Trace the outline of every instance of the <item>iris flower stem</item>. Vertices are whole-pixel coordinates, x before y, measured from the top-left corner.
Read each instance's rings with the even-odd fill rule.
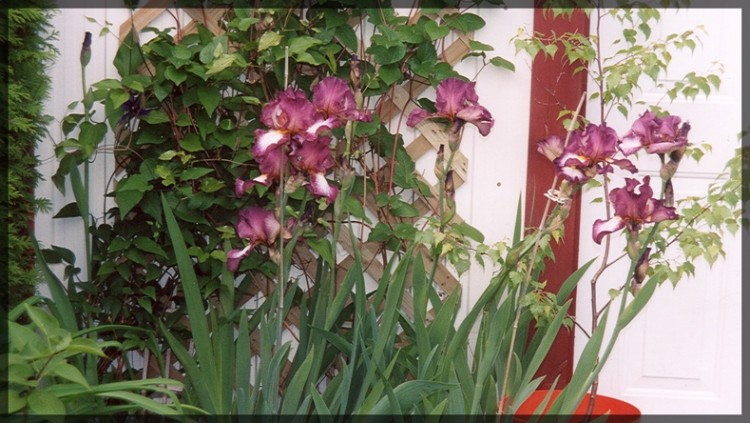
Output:
[[[281,167],[279,179],[280,181],[277,194],[278,206],[278,218],[281,228],[279,235],[279,258],[278,262],[279,268],[279,273],[276,291],[277,295],[276,350],[278,353],[281,349],[282,344],[284,300],[285,290],[285,265],[284,240],[285,216],[286,198],[285,194],[286,170],[287,164]],[[288,83],[288,47],[285,47],[284,74],[284,87],[286,90]],[[285,157],[286,153],[286,149],[283,144],[281,147],[281,157]]]
[[[86,276],[89,281],[92,279],[93,265],[91,238],[89,231],[90,223],[89,188],[89,180],[90,176],[89,171],[89,159],[85,158],[83,162],[83,190],[82,195],[86,196],[85,201],[86,206],[80,213],[83,224],[84,247],[86,258]],[[86,74],[85,70],[88,63],[88,58],[84,61],[82,57],[81,64],[81,84],[84,108],[84,121],[90,123],[91,121],[91,104],[86,100],[87,90]],[[87,357],[87,364],[85,368],[86,378],[90,381],[96,381],[96,369],[94,360],[90,357]],[[88,327],[93,326],[93,317],[88,313]],[[93,333],[88,337],[91,339],[96,339]],[[72,283],[69,289],[75,289]],[[89,34],[87,32],[87,40]],[[79,175],[76,179],[80,179]]]
[[[285,190],[286,166],[281,166],[280,177],[280,182],[277,193],[278,209],[278,217],[281,228],[279,235],[279,257],[278,261],[279,271],[277,286],[276,290],[277,296],[277,307],[276,326],[277,331],[276,342],[276,352],[280,351],[282,344],[281,340],[283,329],[283,317],[285,286],[285,265],[284,242],[285,215],[286,199]],[[285,146],[281,145],[282,158],[286,152]]]
[[[437,179],[439,184],[438,195],[439,193],[438,206],[439,228],[441,232],[444,230],[444,225],[442,221],[445,211],[445,177],[450,169],[456,152],[449,148],[450,152],[448,159],[444,164],[442,170],[443,176]],[[439,263],[440,251],[439,249],[433,252],[433,260],[428,281],[431,283],[434,279]],[[423,310],[423,315],[426,315],[426,310]]]
[[[597,283],[600,276],[608,266],[609,254],[611,245],[609,236],[606,236],[605,245],[601,265],[592,278],[590,282],[591,296],[591,310],[592,316],[591,331],[592,335],[598,325],[598,320],[600,315],[597,309]],[[598,67],[599,75],[603,75],[602,61],[601,56],[601,30],[602,12],[600,6],[597,4],[596,25],[595,29],[596,33],[595,43],[596,47],[596,62]],[[593,379],[586,416],[590,416],[592,414],[598,389],[598,383],[599,381],[598,376]],[[605,173],[603,180],[602,188],[604,193],[605,210],[607,221],[611,216],[611,205],[608,195],[608,178]],[[605,120],[604,79],[599,79],[598,84],[599,91],[600,117],[601,121]]]
[[[84,230],[85,250],[86,256],[87,276],[90,280],[92,269],[92,262],[91,241],[88,232],[89,221],[88,210],[87,210],[81,215],[84,225]],[[82,93],[85,100],[87,93],[87,86],[85,72],[86,64],[81,64],[81,73]],[[84,179],[84,187],[88,191],[89,183],[89,162],[87,158],[83,163]],[[90,122],[91,112],[87,101],[84,100],[84,119],[86,122]],[[87,197],[89,192],[86,192]]]
[[[546,228],[548,216],[550,212],[551,200],[547,199],[534,242],[532,249],[530,263],[526,270],[526,275],[522,283],[521,290],[518,299],[519,304],[516,308],[512,329],[508,354],[506,361],[504,376],[499,399],[503,403],[505,398],[511,365],[513,362],[513,353],[515,346],[522,309],[520,303],[526,295],[531,282],[531,276],[539,249],[539,245]],[[573,130],[573,126],[577,120],[583,105],[586,98],[586,92],[583,92],[575,112],[568,126],[565,140],[563,144],[563,148],[567,145]],[[552,189],[558,186],[558,175],[554,176],[552,184]],[[498,419],[500,418],[504,410],[501,406],[498,411]]]

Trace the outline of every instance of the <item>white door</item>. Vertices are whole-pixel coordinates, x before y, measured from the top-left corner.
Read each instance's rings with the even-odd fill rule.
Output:
[[[696,262],[695,278],[684,278],[674,290],[668,281],[658,289],[645,310],[622,334],[601,375],[600,393],[618,397],[637,405],[644,414],[741,414],[741,262],[740,233],[733,237],[729,235],[723,237],[726,259],[719,259],[711,269],[703,262]],[[700,166],[691,161],[682,164],[674,179],[675,197],[705,194],[705,188],[721,171],[726,161],[740,144],[736,137],[741,129],[741,10],[719,9],[664,10],[659,28],[654,28],[654,37],[662,37],[702,25],[707,29],[693,55],[688,51],[675,56],[665,82],[680,78],[689,71],[703,72],[711,70],[713,60],[724,64],[721,89],[707,98],[699,96],[694,102],[678,98],[672,104],[661,102],[666,109],[690,122],[692,128],[689,137],[691,142],[711,142],[714,153],[701,159]],[[580,263],[598,255],[591,238],[591,224],[603,214],[600,204],[590,204],[593,193],[584,194],[582,210]],[[636,109],[627,121],[616,111],[610,114],[608,124],[622,134],[644,110]],[[578,292],[577,315],[583,319],[591,314],[588,284],[582,282]],[[642,173],[652,175],[652,181],[659,181],[659,162],[643,160],[637,165]],[[604,47],[623,30],[614,22],[601,25]],[[639,98],[653,104],[663,97],[657,89],[644,89]],[[614,277],[601,283],[623,284],[623,269],[611,273]],[[576,356],[585,344],[585,336],[576,332]],[[600,305],[606,300],[608,287],[599,287]],[[591,104],[589,117],[597,123],[596,108]]]

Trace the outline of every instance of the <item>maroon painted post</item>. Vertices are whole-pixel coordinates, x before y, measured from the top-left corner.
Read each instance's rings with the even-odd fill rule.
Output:
[[[551,186],[555,170],[551,162],[535,150],[537,141],[552,133],[564,139],[565,133],[562,122],[557,120],[560,110],[575,110],[586,87],[587,72],[572,73],[575,67],[567,63],[560,48],[554,58],[545,57],[542,52],[537,55],[532,64],[532,70],[526,206],[525,220],[527,228],[538,226],[546,201],[544,194]],[[553,246],[555,261],[548,264],[540,279],[548,281],[547,289],[556,293],[567,276],[578,268],[578,251],[580,223],[580,193],[575,198],[570,214],[565,224],[565,236],[561,243]],[[562,329],[538,373],[548,375],[541,388],[549,387],[556,376],[561,376],[557,387],[562,387],[570,381],[573,365],[573,332]],[[534,31],[543,34],[577,32],[587,36],[589,32],[589,19],[584,12],[577,10],[569,17],[563,15],[553,18],[552,13],[536,7],[534,15]],[[575,315],[575,299],[569,313]]]

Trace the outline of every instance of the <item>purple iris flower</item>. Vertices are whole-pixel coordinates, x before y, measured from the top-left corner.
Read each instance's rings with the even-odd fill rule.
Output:
[[[294,143],[290,156],[293,169],[306,173],[310,178],[311,181],[308,188],[312,194],[318,197],[325,197],[330,204],[337,197],[338,189],[330,185],[324,175],[335,165],[329,146],[329,140],[325,136],[313,141],[309,141],[299,144]]]
[[[634,122],[632,127],[622,138],[620,148],[625,155],[631,155],[644,147],[649,154],[655,153],[664,154],[683,149],[688,145],[687,135],[690,129],[690,125],[686,122],[681,124],[681,117],[670,115],[660,118],[650,111],[646,111]]]
[[[551,135],[537,142],[537,151],[547,157],[550,161],[554,162],[557,158],[561,156],[564,150],[564,146],[563,141],[559,136]]]
[[[273,182],[279,180],[282,171],[288,161],[288,156],[284,154],[282,144],[278,143],[270,145],[264,149],[259,149],[257,142],[253,149],[254,157],[259,166],[261,175],[249,181],[238,179],[235,180],[235,193],[239,198],[246,193],[249,188],[256,184],[268,186]]]
[[[452,122],[454,128],[459,129],[467,122],[475,125],[483,136],[488,135],[494,124],[494,120],[489,111],[478,103],[478,96],[475,90],[476,82],[467,82],[457,78],[448,78],[441,81],[436,90],[436,113],[430,113],[423,109],[419,108],[413,110],[407,120],[407,125],[413,127],[424,120],[433,118],[446,119]]]
[[[332,124],[338,126],[344,121],[349,120],[359,120],[360,114],[357,110],[354,95],[348,84],[343,80],[337,77],[330,76],[323,79],[313,87],[312,94],[313,98],[312,102],[318,112],[320,112],[326,119],[334,118]]]
[[[238,236],[248,241],[247,245],[243,250],[233,249],[228,252],[227,259],[227,265],[230,271],[236,271],[242,258],[246,257],[252,249],[261,244],[268,246],[272,245],[275,241],[282,233],[285,238],[291,238],[291,233],[289,227],[283,228],[275,216],[273,211],[267,210],[257,206],[252,206],[240,211],[238,221],[235,227]],[[290,219],[287,226],[293,225],[294,221]]]
[[[315,138],[322,118],[313,105],[307,98],[303,91],[290,87],[279,94],[277,98],[265,105],[262,110],[260,119],[270,130],[255,130],[256,142],[253,148],[253,156],[264,155],[266,151],[270,147],[282,144],[287,144],[294,138],[302,140]]]
[[[261,175],[250,181],[239,179],[235,181],[235,193],[239,196],[243,195],[249,187],[257,183],[268,185],[278,180],[288,161],[292,164],[291,173],[303,172],[309,177],[308,188],[315,196],[326,198],[329,203],[334,200],[339,191],[328,183],[324,175],[335,165],[329,147],[331,138],[327,135],[331,129],[341,126],[344,122],[352,120],[371,121],[369,114],[357,110],[354,94],[348,84],[342,79],[335,77],[325,77],[313,87],[313,101],[309,100],[303,91],[291,87],[280,93],[277,98],[268,103],[262,110],[260,120],[269,129],[259,129],[255,131],[256,141],[252,149],[253,156],[258,164]]]
[[[584,128],[572,132],[567,146],[563,150],[562,143],[558,137],[549,137],[539,142],[538,150],[548,157],[554,157],[562,148],[562,153],[554,160],[558,173],[563,175],[567,179],[574,182],[583,182],[597,175],[613,171],[612,164],[631,172],[637,172],[636,168],[628,159],[617,159],[613,157],[617,152],[617,148],[619,141],[617,134],[612,128],[607,127],[606,122],[599,125],[589,124]]]
[[[653,191],[650,185],[650,176],[645,176],[637,194],[634,189],[640,184],[638,180],[631,178],[625,178],[626,184],[624,188],[615,188],[610,192],[609,197],[613,204],[615,216],[607,220],[598,219],[593,224],[593,239],[598,245],[604,236],[627,227],[631,234],[637,233],[643,224],[676,219],[677,215],[674,207],[666,207],[662,200],[652,198]]]

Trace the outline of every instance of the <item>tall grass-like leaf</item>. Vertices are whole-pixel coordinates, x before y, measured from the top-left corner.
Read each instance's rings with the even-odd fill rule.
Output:
[[[560,305],[568,298],[579,282],[580,280],[597,258],[593,258],[587,262],[568,277],[563,283],[558,291],[556,295],[557,304]]]
[[[467,314],[454,335],[450,340],[446,351],[445,358],[439,371],[442,376],[440,380],[446,380],[448,371],[452,366],[453,361],[455,361],[459,351],[464,346],[468,339],[469,334],[477,319],[483,309],[499,290],[501,286],[501,278],[493,279],[490,284]]]
[[[654,293],[657,286],[657,277],[651,277],[641,288],[634,297],[633,301],[628,304],[620,315],[617,321],[617,328],[621,329],[627,326],[640,312],[645,306]],[[624,292],[620,295],[626,295]]]
[[[292,344],[289,342],[284,343],[279,351],[274,352],[269,364],[269,370],[264,381],[263,390],[264,398],[265,402],[264,409],[266,413],[274,414],[278,413],[278,406],[279,400],[278,387],[284,362],[286,362],[291,345]]]
[[[448,382],[452,382],[454,377],[460,388],[460,397],[460,401],[453,399],[453,404],[457,405],[460,404],[460,408],[452,411],[451,414],[468,414],[468,409],[465,404],[470,404],[476,394],[475,387],[475,379],[469,364],[469,359],[466,350],[461,349],[457,356],[451,356],[452,360],[448,360],[447,354],[444,358],[448,363],[454,372]],[[453,395],[455,392],[451,392]]]
[[[252,414],[252,405],[249,400],[250,391],[252,387],[250,384],[251,359],[250,342],[250,331],[248,327],[248,323],[247,310],[241,310],[236,344],[235,361],[235,369],[236,402],[238,414],[243,415]]]
[[[353,413],[359,415],[378,414],[372,412],[372,408],[377,404],[377,402],[383,399],[383,392],[390,383],[389,379],[393,369],[398,362],[398,356],[400,352],[396,352],[395,356],[392,358],[387,367],[378,359],[385,354],[378,354],[378,350],[373,350],[373,358],[369,359],[366,353],[362,357],[368,370],[367,375],[365,378],[369,385],[372,385],[372,389],[368,393],[358,409]],[[382,336],[388,336],[379,331],[377,339]]]
[[[383,353],[387,350],[387,346],[392,346],[396,333],[396,327],[404,293],[408,271],[413,261],[413,249],[411,246],[399,263],[388,287],[388,291],[382,313],[380,335],[375,341],[373,358],[377,364],[384,362],[385,357]]]
[[[281,406],[281,414],[294,414],[298,411],[299,403],[302,398],[304,390],[307,385],[305,382],[309,379],[314,357],[315,357],[315,350],[313,349],[294,374],[287,386],[286,390],[284,394]]]
[[[514,227],[514,232],[512,240],[513,240],[513,245],[516,245],[521,239],[523,228],[523,224],[522,201],[522,196],[519,192],[519,196],[517,204],[517,209],[515,222]]]
[[[198,281],[179,226],[165,197],[161,194],[161,201],[169,235],[172,242],[177,263],[191,327],[191,331],[194,342],[200,368],[200,378],[193,380],[194,384],[200,384],[207,387],[208,395],[214,411],[219,412],[216,394],[223,388],[217,384],[217,368],[214,358],[214,352],[211,347],[212,343],[207,324],[205,304],[203,302]]]
[[[197,399],[201,407],[205,408],[209,413],[213,414],[217,413],[215,404],[208,384],[201,383],[204,377],[204,373],[196,361],[174,335],[173,336],[162,322],[160,326],[166,341],[185,370],[187,378],[192,381],[191,385],[197,395]]]
[[[604,336],[609,310],[608,307],[604,312],[598,326],[589,339],[584,348],[568,385],[561,393],[550,408],[550,414],[556,414],[571,415],[580,403],[589,387],[590,376],[596,367],[599,360],[599,354]]]
[[[425,278],[424,260],[417,259],[414,264],[412,281],[413,299],[415,342],[418,354],[418,358],[419,368],[416,374],[424,374],[426,368],[429,364],[428,357],[432,350],[428,331],[425,323],[427,308],[427,284],[433,283]]]
[[[111,398],[127,401],[136,405],[144,410],[160,415],[179,415],[178,411],[167,405],[159,403],[149,398],[132,392],[122,391],[116,391],[112,392],[106,392],[97,394],[98,397]]]
[[[490,312],[488,321],[490,323],[484,327],[486,335],[482,344],[478,361],[475,364],[475,383],[474,394],[469,413],[473,415],[480,414],[482,403],[482,398],[486,391],[485,387],[488,379],[491,375],[490,370],[494,367],[501,350],[500,346],[506,329],[512,327],[508,323],[512,322],[512,315],[510,307],[505,307],[509,303],[505,302],[497,311]]]
[[[364,272],[359,261],[355,259],[355,260],[345,276],[342,284],[327,311],[325,326],[326,330],[330,329],[333,324],[340,316],[341,312],[346,304],[347,299],[351,296],[352,290],[358,278],[359,279],[363,279]]]
[[[440,391],[448,391],[457,387],[455,384],[431,381],[419,380],[412,380],[401,383],[393,389],[396,402],[395,404],[391,398],[383,397],[377,402],[373,408],[368,411],[368,415],[393,415],[398,410],[408,408],[413,404],[419,402],[425,396]]]
[[[317,390],[314,385],[311,384],[309,388],[315,409],[315,415],[319,418],[322,423],[333,423],[333,420],[331,416],[331,411],[326,404],[323,398]]]
[[[70,301],[69,295],[65,287],[58,277],[52,272],[41,251],[37,240],[32,235],[32,244],[36,256],[36,260],[45,278],[52,297],[52,301],[48,306],[63,327],[72,333],[78,331],[79,327],[73,307]],[[73,286],[68,288],[74,290]]]
[[[520,384],[522,388],[528,385],[544,359],[547,355],[552,344],[557,335],[572,301],[568,300],[558,312],[554,319],[548,326],[544,328],[544,334],[540,343],[536,348],[531,360],[525,368]]]
[[[235,370],[234,369],[237,358],[235,354],[236,349],[231,347],[234,343],[234,326],[230,318],[234,308],[234,277],[225,265],[222,269],[219,291],[219,304],[217,308],[217,323],[214,330],[214,349],[218,362],[216,367],[218,371],[217,382],[221,389],[220,394],[221,414],[227,414],[232,411],[233,403],[233,396]],[[225,251],[229,250],[228,241],[225,246]]]
[[[443,306],[430,324],[428,328],[429,341],[431,345],[439,344],[450,338],[455,331],[454,326],[455,319],[458,308],[460,297],[460,290],[456,288],[446,299]]]

